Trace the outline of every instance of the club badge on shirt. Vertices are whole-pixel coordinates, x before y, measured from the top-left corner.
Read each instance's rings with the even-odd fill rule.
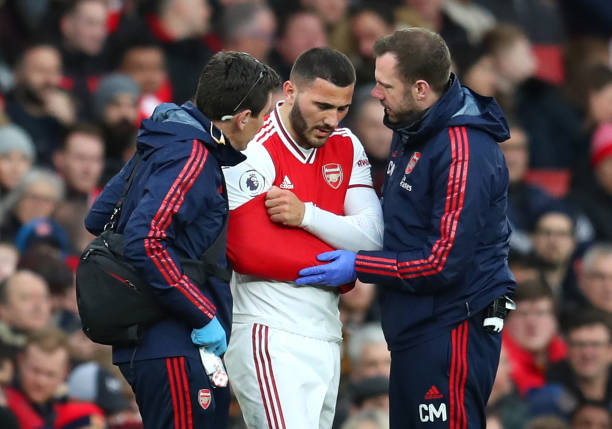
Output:
[[[334,189],[338,189],[342,183],[343,179],[343,171],[341,165],[337,163],[330,163],[323,165],[322,170],[323,176],[328,185]]]

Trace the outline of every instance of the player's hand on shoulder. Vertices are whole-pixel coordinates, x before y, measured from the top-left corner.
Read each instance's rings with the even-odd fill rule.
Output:
[[[305,211],[305,205],[294,193],[288,190],[281,189],[274,185],[266,194],[265,203],[268,215],[273,222],[282,224],[286,226],[300,226],[303,220]]]

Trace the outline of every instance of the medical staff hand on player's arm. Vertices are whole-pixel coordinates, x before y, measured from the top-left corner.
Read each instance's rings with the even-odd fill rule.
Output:
[[[225,331],[215,315],[204,327],[192,330],[191,339],[194,344],[198,346],[204,346],[206,350],[213,353],[218,356],[220,356],[227,350],[227,340]]]
[[[277,186],[273,186],[266,195],[265,202],[265,206],[271,221],[288,226],[300,226],[304,217],[305,207],[304,203],[292,192],[288,190],[281,189]]]
[[[332,261],[327,264],[305,268],[299,271],[300,276],[296,281],[297,284],[304,285],[308,284],[313,285],[341,286],[356,280],[355,264],[356,254],[353,252],[345,250],[336,250],[322,253],[317,256],[318,261]]]

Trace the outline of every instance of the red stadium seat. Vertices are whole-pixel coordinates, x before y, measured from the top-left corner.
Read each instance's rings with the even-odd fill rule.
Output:
[[[556,197],[564,197],[567,193],[569,189],[571,175],[569,170],[565,169],[532,169],[527,172],[525,179],[526,182],[538,185],[548,191],[552,195]]]

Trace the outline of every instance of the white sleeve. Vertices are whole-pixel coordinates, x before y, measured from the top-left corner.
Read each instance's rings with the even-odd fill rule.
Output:
[[[354,149],[353,163],[349,185],[344,203],[344,216],[337,215],[319,208],[307,202],[301,227],[335,248],[354,251],[363,250],[378,250],[382,249],[383,231],[383,224],[382,209],[378,197],[373,188],[369,161],[359,140],[351,133]]]
[[[276,173],[275,167],[269,154],[263,145],[251,142],[248,147],[243,153],[247,156],[246,160],[235,166],[223,168],[223,173],[225,178],[228,196],[229,206],[229,210],[234,210],[257,196],[268,191],[274,182]]]

